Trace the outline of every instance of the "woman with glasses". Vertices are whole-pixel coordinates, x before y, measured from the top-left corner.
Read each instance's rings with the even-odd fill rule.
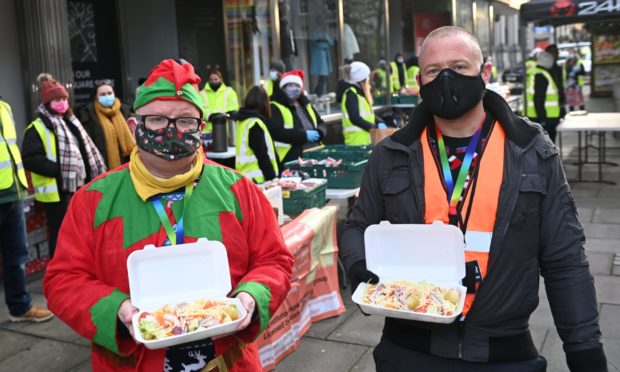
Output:
[[[245,99],[244,106],[234,117],[237,122],[235,140],[236,149],[235,166],[236,170],[253,180],[256,183],[261,183],[277,177],[278,173],[278,165],[273,141],[267,127],[266,122],[271,115],[269,98],[265,89],[259,86],[254,86],[248,93]]]
[[[64,86],[56,81],[48,74],[41,74],[38,78],[41,104],[36,109],[37,118],[26,128],[22,145],[22,155],[24,168],[31,172],[36,200],[44,204],[49,234],[49,252],[51,258],[54,253],[59,229],[71,197],[77,190],[96,177],[107,170],[101,154],[86,131],[69,106],[68,93]]]
[[[135,142],[126,120],[129,116],[130,109],[128,105],[122,103],[115,95],[113,88],[113,81],[105,79],[97,82],[92,95],[92,101],[81,109],[78,116],[85,129],[101,153],[108,169],[113,169],[127,162],[130,154],[135,145]]]

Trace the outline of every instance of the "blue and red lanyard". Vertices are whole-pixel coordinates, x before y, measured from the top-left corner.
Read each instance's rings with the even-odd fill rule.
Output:
[[[162,203],[162,198],[159,198],[152,200],[153,205],[158,216],[167,235],[169,241],[171,245],[182,244],[184,243],[184,216],[189,204],[189,200],[193,194],[194,184],[193,182],[185,187],[183,202],[183,210],[179,219],[176,224],[176,231],[174,229]]]

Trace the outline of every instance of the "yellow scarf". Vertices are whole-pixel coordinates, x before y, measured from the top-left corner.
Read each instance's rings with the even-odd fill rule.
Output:
[[[131,152],[129,165],[130,175],[136,191],[142,200],[145,201],[152,196],[163,193],[168,193],[179,189],[193,182],[198,178],[202,171],[204,159],[202,154],[199,150],[195,156],[194,162],[191,169],[187,173],[180,174],[168,179],[158,178],[151,174],[143,163],[137,148]]]
[[[135,146],[135,142],[125,119],[120,111],[121,103],[119,99],[116,99],[113,105],[109,108],[104,107],[98,102],[94,103],[95,110],[104,134],[108,164],[108,169],[116,168],[122,164],[121,157],[127,157]]]

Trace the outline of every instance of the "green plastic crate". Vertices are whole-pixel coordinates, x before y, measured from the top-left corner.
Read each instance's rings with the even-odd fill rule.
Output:
[[[365,167],[368,161],[367,159],[355,162],[344,161],[339,167],[328,167],[324,165],[300,166],[297,161],[286,162],[283,167],[295,170],[304,171],[314,178],[327,178],[327,188],[334,189],[352,189],[360,187]]]
[[[398,97],[398,103],[403,104],[412,104],[417,105],[419,100],[419,96],[417,95],[410,95],[400,94]]]
[[[309,191],[301,190],[282,190],[283,208],[285,214],[292,215],[296,215],[301,214],[304,210],[315,207],[320,208],[326,204],[326,196],[327,182],[323,182],[322,184]]]
[[[303,157],[307,158],[320,160],[329,157],[336,159],[341,159],[344,161],[356,162],[367,159],[372,151],[373,146],[354,146],[338,144],[339,145],[330,145],[314,149],[304,152]]]

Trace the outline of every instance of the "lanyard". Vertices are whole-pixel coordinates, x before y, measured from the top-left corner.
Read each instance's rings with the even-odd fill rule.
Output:
[[[163,226],[171,245],[182,244],[184,243],[184,215],[188,207],[190,198],[191,198],[194,187],[194,183],[193,182],[188,185],[185,188],[183,203],[183,210],[180,218],[176,225],[176,234],[169,218],[165,211],[161,198],[155,199],[152,202],[156,212]]]
[[[447,191],[449,203],[449,214],[452,220],[458,215],[457,207],[464,189],[465,180],[470,170],[471,164],[481,136],[482,123],[484,123],[484,118],[478,129],[470,141],[463,162],[460,167],[456,183],[454,184],[450,167],[442,134],[437,125],[435,126],[442,170]]]

